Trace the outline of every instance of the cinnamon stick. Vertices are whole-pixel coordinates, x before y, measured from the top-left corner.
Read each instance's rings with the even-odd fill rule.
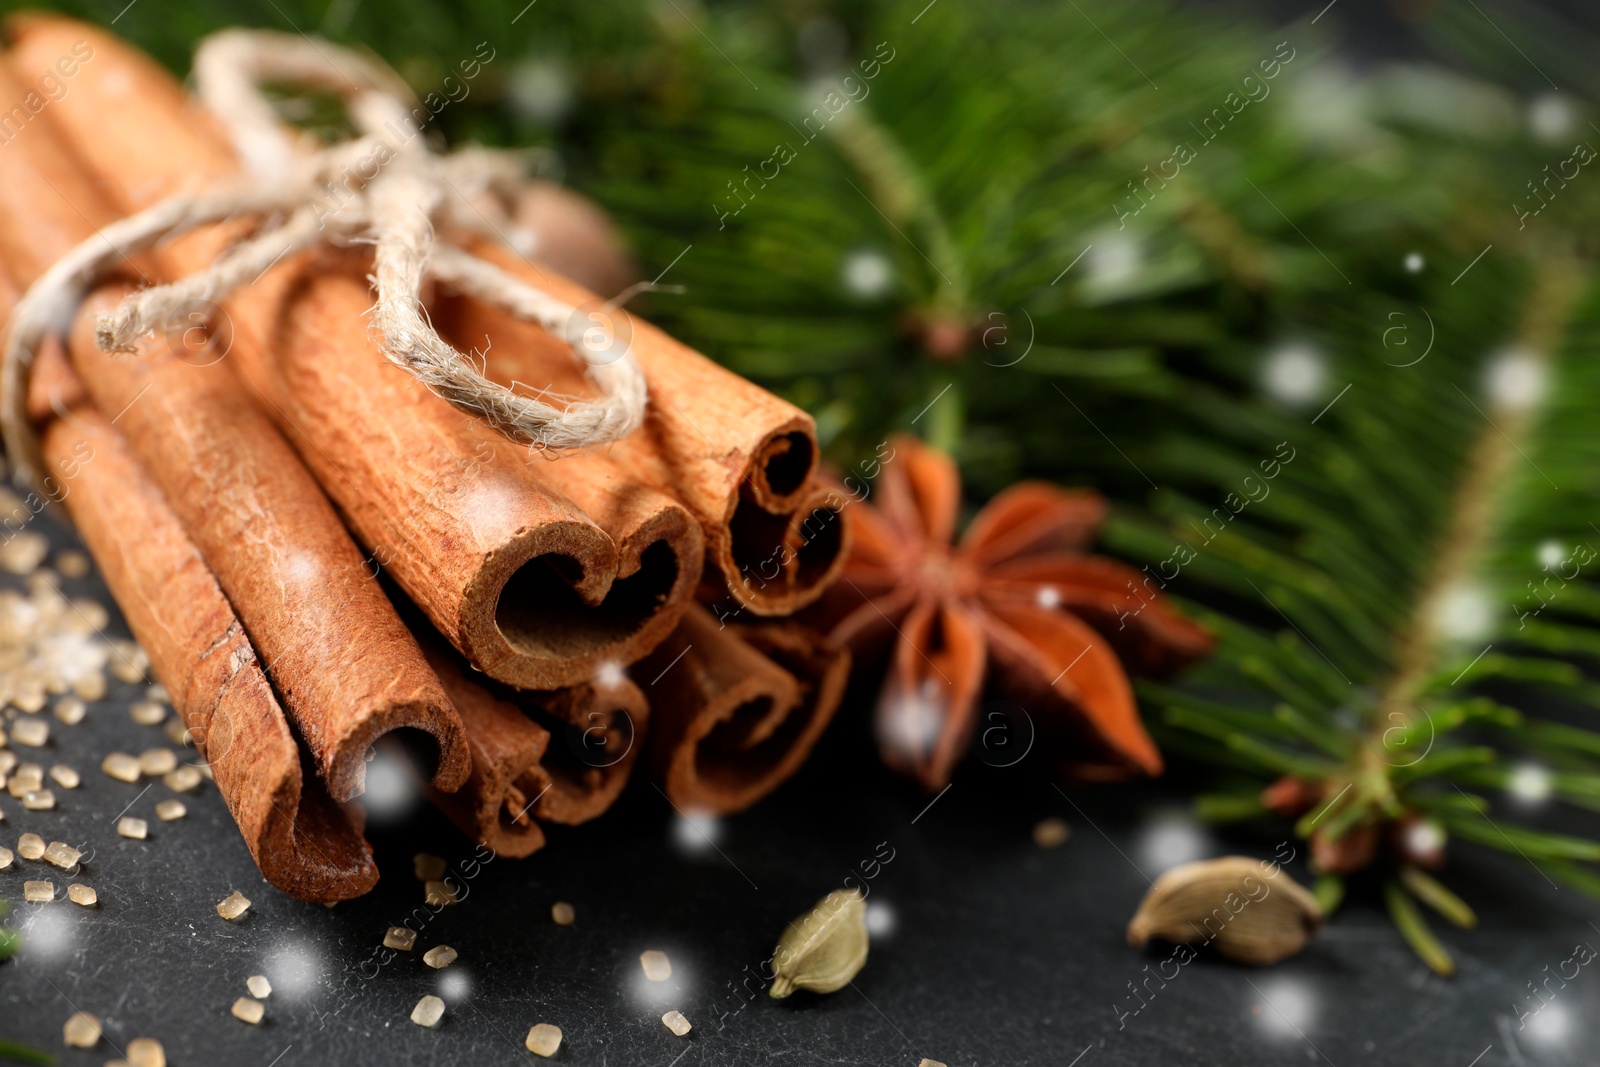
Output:
[[[694,517],[667,494],[628,475],[611,459],[600,454],[538,462],[394,369],[368,335],[367,262],[325,251],[289,259],[227,304],[236,331],[261,336],[266,347],[234,348],[228,362],[257,390],[370,553],[372,563],[387,570],[471,664],[493,677],[525,688],[548,689],[587,681],[610,662],[631,663],[671,631],[699,581],[704,541]],[[52,113],[122,211],[136,210],[200,181],[234,175],[238,167],[224,139],[185,100],[177,83],[142,55],[94,28],[56,18],[31,17],[13,22],[18,58],[31,69],[47,67],[62,44],[86,37],[96,51]],[[207,240],[178,242],[168,252],[172,268],[191,271],[209,261],[221,239],[215,226]]]
[[[521,858],[543,847],[546,840],[539,823],[528,816],[528,799],[549,784],[539,764],[549,744],[550,734],[513,704],[499,700],[482,687],[470,682],[453,658],[430,647],[428,655],[439,678],[451,694],[465,726],[474,769],[463,787],[452,794],[432,793],[435,804],[469,837],[487,845],[498,855]]]
[[[709,566],[736,602],[717,613],[725,618],[743,608],[762,616],[789,615],[815,600],[837,576],[845,558],[847,528],[841,498],[820,488],[815,473],[818,452],[813,422],[807,413],[719,366],[639,318],[609,307],[579,285],[520,259],[509,249],[479,238],[467,245],[474,253],[615,327],[647,375],[651,399],[644,427],[611,448],[611,455],[637,476],[672,490],[697,517],[705,532]],[[476,301],[459,301],[437,323],[458,345],[481,352],[490,377],[504,384],[574,395],[593,393],[568,369],[571,361],[560,341],[538,327]]]
[[[849,654],[802,625],[786,621],[724,626],[698,605],[687,612],[675,633],[637,667],[641,678],[654,678],[647,688],[655,712],[647,758],[658,785],[680,811],[722,814],[743,810],[767,794],[796,772],[838,709],[849,671]]]
[[[591,820],[609,808],[622,792],[644,747],[651,709],[641,689],[620,670],[602,672],[592,683],[557,691],[541,701],[526,693],[518,701],[523,708],[551,725],[555,737],[543,763],[551,786],[532,809],[537,816],[551,822],[574,825]]]
[[[229,303],[233,315],[268,327],[277,359],[241,361],[241,369],[305,435],[303,452],[378,562],[476,668],[498,680],[531,690],[585,683],[609,663],[631,663],[668,633],[693,595],[703,562],[703,538],[693,518],[672,498],[627,476],[615,462],[600,453],[543,462],[395,371],[366,334],[367,266],[336,255],[313,253],[274,269],[256,288]]]
[[[648,709],[638,688],[619,673],[599,683],[548,693],[497,693],[469,678],[455,654],[425,643],[429,660],[454,701],[466,727],[474,766],[469,782],[452,795],[433,792],[435,803],[469,836],[504,856],[520,857],[533,853],[546,843],[540,822],[577,824],[599,816],[617,799],[638,756]],[[561,735],[556,740],[538,719]]]
[[[384,733],[409,727],[434,741],[434,781],[444,791],[458,787],[471,768],[459,720],[410,635],[374,581],[328,500],[278,431],[247,397],[225,361],[206,364],[164,338],[148,338],[131,357],[110,359],[95,347],[91,314],[113,308],[136,284],[127,277],[104,284],[86,299],[68,336],[68,354],[98,409],[119,420],[119,430],[151,476],[226,593],[333,798],[345,801],[364,790],[366,750]],[[0,154],[0,249],[19,283],[29,283],[66,252],[117,216],[54,130],[47,111]],[[27,57],[17,54],[0,74],[0,98],[21,98],[13,69],[37,76]],[[248,329],[234,328],[232,350],[242,354],[260,343]],[[152,265],[129,265],[144,278],[155,273]],[[80,84],[95,65],[81,67]]]
[[[276,888],[298,899],[325,902],[354,898],[373,888],[379,874],[351,813],[333,802],[325,787],[302,761],[302,754],[240,622],[176,515],[113,425],[90,404],[57,339],[46,340],[30,379],[29,410],[39,434],[48,477],[97,563],[132,632],[150,657],[152,672],[167,688],[175,709],[211,767],[214,781],[263,876]],[[0,316],[8,312],[18,296],[7,277],[0,273]]]

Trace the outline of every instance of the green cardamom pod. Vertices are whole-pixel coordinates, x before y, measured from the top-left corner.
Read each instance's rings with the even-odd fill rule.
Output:
[[[797,988],[823,993],[836,991],[851,981],[866,963],[869,941],[865,918],[865,901],[858,889],[832,891],[806,913],[791,922],[777,943],[773,956],[772,966],[775,978],[769,990],[770,997],[776,999],[787,997]]]

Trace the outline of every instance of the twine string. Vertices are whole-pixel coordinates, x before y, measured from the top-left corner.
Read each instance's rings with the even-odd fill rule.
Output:
[[[105,227],[61,258],[32,285],[13,311],[0,344],[0,429],[20,481],[36,481],[44,466],[25,410],[28,373],[42,339],[66,329],[86,293],[127,257],[206,225],[237,217],[262,219],[263,232],[234,244],[207,267],[177,281],[136,291],[95,322],[97,346],[108,353],[133,351],[144,336],[163,329],[199,303],[221,301],[285,257],[326,242],[371,243],[376,297],[371,320],[383,354],[452,405],[536,450],[557,454],[620,439],[641,425],[648,391],[643,373],[605,314],[585,313],[439,236],[440,228],[496,238],[503,229],[484,213],[485,192],[511,192],[523,171],[513,154],[471,146],[445,155],[427,148],[400,77],[380,62],[324,41],[265,31],[228,30],[204,40],[195,57],[195,75],[200,97],[220,117],[247,172],[245,178],[204,192],[179,194]],[[562,398],[559,406],[516,392],[485,377],[473,361],[438,335],[421,304],[423,285],[429,277],[540,326],[568,343],[601,395],[595,399]],[[359,136],[323,147],[281,123],[260,86],[270,82],[332,92],[342,99]],[[337,203],[327,192],[343,183]]]

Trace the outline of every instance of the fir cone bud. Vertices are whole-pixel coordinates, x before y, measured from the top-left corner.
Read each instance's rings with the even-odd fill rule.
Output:
[[[1445,859],[1446,831],[1439,823],[1412,812],[1389,826],[1391,848],[1407,862],[1423,869],[1437,869],[1443,866]]]
[[[968,353],[972,342],[972,330],[965,320],[948,312],[932,311],[919,317],[916,326],[916,333],[925,353],[936,362],[953,362],[959,360]]]
[[[1164,873],[1149,890],[1127,928],[1128,943],[1140,948],[1152,938],[1190,945],[1212,945],[1226,958],[1250,965],[1266,966],[1299,952],[1320,927],[1323,915],[1313,895],[1272,863],[1239,855],[1181,865]]]
[[[1349,874],[1369,866],[1375,857],[1379,840],[1379,829],[1377,824],[1369,822],[1347,828],[1336,838],[1331,838],[1321,829],[1311,836],[1311,867],[1320,873]]]
[[[1318,802],[1317,785],[1292,775],[1287,775],[1263,789],[1260,797],[1263,807],[1285,818],[1295,819],[1309,810]]]

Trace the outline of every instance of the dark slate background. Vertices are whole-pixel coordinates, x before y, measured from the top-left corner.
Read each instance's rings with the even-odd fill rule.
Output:
[[[18,859],[0,882],[26,946],[0,969],[0,1034],[54,1051],[65,1065],[110,1061],[137,1035],[161,1039],[174,1066],[540,1062],[522,1047],[531,1024],[552,1021],[567,1035],[557,1061],[575,1065],[916,1065],[924,1055],[955,1067],[982,1065],[1245,1064],[1546,1065],[1598,1063],[1600,967],[1587,966],[1534,1017],[1528,985],[1560,970],[1579,942],[1600,946],[1600,907],[1552,886],[1522,860],[1458,845],[1448,879],[1483,915],[1479,931],[1443,931],[1460,965],[1456,979],[1435,978],[1407,951],[1366,886],[1300,957],[1268,970],[1245,969],[1202,954],[1134,1015],[1128,987],[1167,955],[1127,948],[1121,933],[1150,878],[1183,853],[1271,855],[1282,833],[1208,835],[1182,820],[1179,783],[1060,792],[1039,774],[1040,755],[972,760],[935,802],[886,775],[867,758],[863,701],[853,702],[805,772],[755,809],[722,823],[715,848],[698,848],[657,791],[637,780],[616,810],[590,826],[554,831],[548,848],[525,860],[493,860],[468,881],[467,899],[425,926],[414,953],[377,968],[371,958],[388,925],[401,922],[423,899],[410,856],[427,849],[460,864],[474,849],[424,803],[371,827],[383,878],[370,896],[329,909],[288,900],[263,883],[213,786],[187,798],[189,817],[167,825],[152,814],[166,787],[121,784],[97,770],[103,753],[167,744],[158,728],[135,726],[125,710],[141,689],[119,684],[76,728],[56,723],[42,763],[67,762],[85,775],[80,790],[56,790],[59,810],[40,814],[0,795],[0,841],[12,848],[25,830],[93,850],[79,877],[100,892],[96,911],[67,903],[62,872]],[[760,970],[784,924],[875,856],[894,855],[867,884],[883,925],[853,989],[745,1003],[733,989]],[[78,1007],[103,1017],[106,1036],[94,1050],[63,1049],[61,1024]],[[263,1026],[237,1022],[228,1009],[257,972],[274,983]],[[646,989],[637,958],[647,947],[668,951],[675,973],[665,988]],[[1032,825],[1049,814],[1065,818],[1074,832],[1064,847],[1042,851],[1031,842]],[[438,1030],[419,1029],[407,1017],[421,995],[443,994],[448,1013]],[[59,885],[55,904],[21,904],[22,880],[43,875]],[[213,906],[235,888],[255,901],[242,923],[222,922]],[[113,824],[122,810],[151,820],[150,841],[120,839]],[[461,958],[443,973],[423,966],[420,953],[437,942],[454,946]],[[658,1017],[676,1007],[696,1026],[687,1040],[671,1036]],[[548,909],[559,898],[576,904],[577,925],[555,927]],[[64,586],[111,603],[97,576]],[[47,516],[37,522],[61,546],[74,540]]]

